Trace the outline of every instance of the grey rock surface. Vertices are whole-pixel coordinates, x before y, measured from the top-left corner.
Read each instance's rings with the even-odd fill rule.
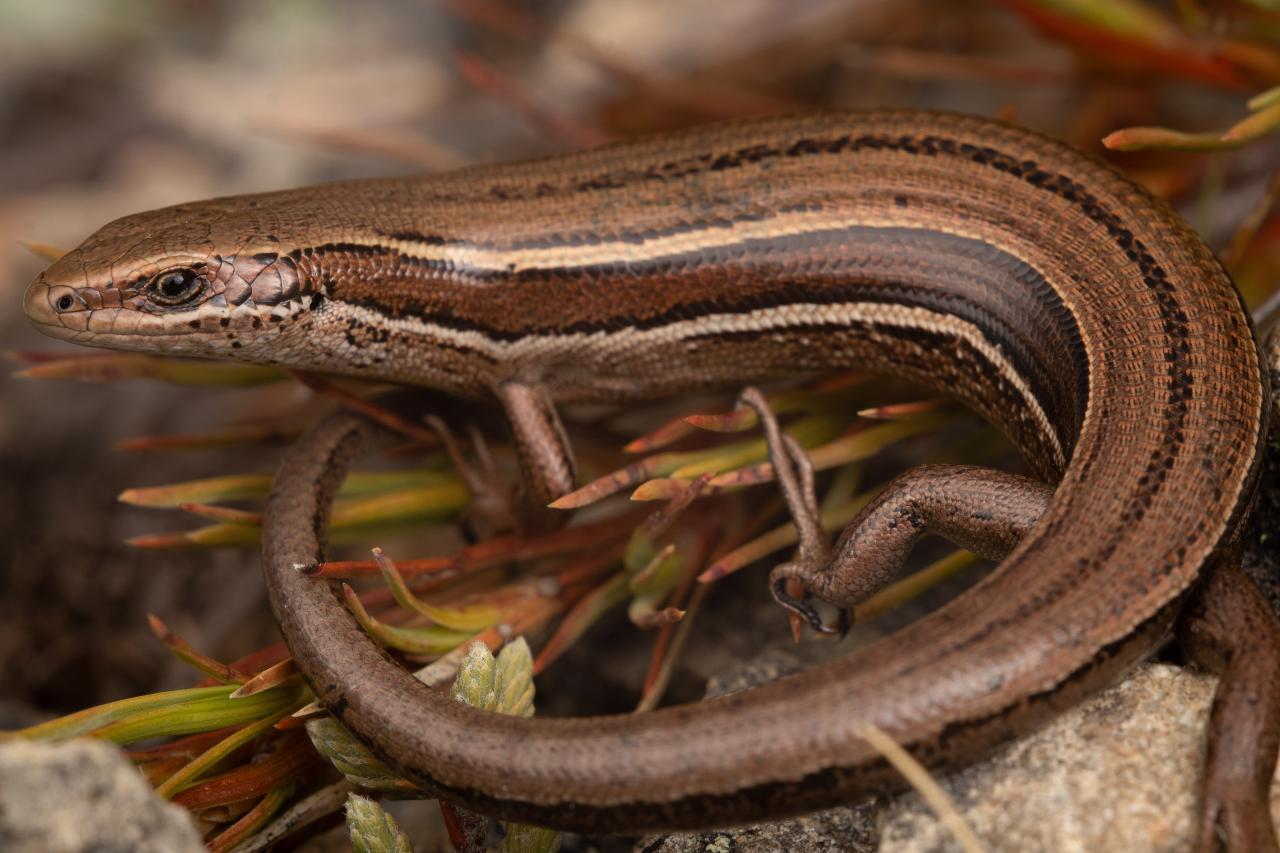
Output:
[[[1196,788],[1203,763],[1206,721],[1217,679],[1172,665],[1146,664],[1123,683],[1072,709],[1041,731],[1004,748],[987,761],[940,779],[966,822],[989,851],[1164,851],[1189,849],[1193,828]],[[917,853],[960,850],[950,833],[914,793],[892,802],[882,817],[880,850],[886,853]],[[1273,788],[1272,817],[1280,804]]]
[[[837,808],[815,813],[791,820],[765,823],[703,833],[677,833],[645,839],[634,849],[646,853],[770,853],[774,851],[812,851],[824,853],[875,851],[874,834],[870,829],[871,811],[868,807],[856,808]]]
[[[0,744],[0,849],[10,853],[126,853],[133,851],[164,853],[202,853],[205,849],[186,811],[159,798],[134,767],[115,747],[99,741],[78,740],[56,745],[21,740]]]

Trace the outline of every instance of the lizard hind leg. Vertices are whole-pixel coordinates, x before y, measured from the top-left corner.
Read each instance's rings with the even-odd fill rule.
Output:
[[[1036,480],[988,468],[960,465],[922,465],[895,477],[846,527],[832,548],[821,528],[814,489],[812,466],[802,447],[783,433],[762,395],[754,389],[746,389],[740,399],[760,415],[770,458],[799,535],[796,557],[771,571],[770,588],[777,602],[803,617],[817,631],[830,632],[808,600],[812,595],[840,609],[840,631],[848,629],[852,608],[888,584],[898,572],[916,542],[925,535],[937,535],[991,560],[1001,560],[1028,532],[1047,508],[1053,488]],[[787,592],[788,581],[797,581],[804,591],[800,598]]]
[[[1261,591],[1240,568],[1238,554],[1228,550],[1218,555],[1182,610],[1176,629],[1180,643],[1195,662],[1220,676],[1208,724],[1208,748],[1200,780],[1198,826],[1194,850],[1206,853],[1225,847],[1227,851],[1280,851],[1269,808],[1269,797],[1280,744],[1280,625]]]

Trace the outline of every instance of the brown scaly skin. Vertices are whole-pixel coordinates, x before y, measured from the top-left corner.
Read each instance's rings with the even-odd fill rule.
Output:
[[[1200,790],[1201,817],[1195,842],[1198,850],[1214,850],[1220,837],[1231,850],[1267,850],[1276,848],[1276,833],[1270,817],[1269,800],[1280,730],[1265,714],[1253,713],[1248,709],[1273,708],[1280,702],[1280,631],[1273,612],[1259,589],[1239,568],[1237,554],[1226,552],[1216,561],[1181,613],[1177,627],[1180,643],[1192,659],[1221,677],[1211,712],[1209,745]],[[1244,810],[1237,804],[1252,801],[1263,806]]]
[[[573,471],[551,403],[573,400],[641,400],[697,388],[855,365],[907,377],[954,394],[1004,429],[1056,493],[989,579],[958,600],[860,655],[749,693],[638,717],[519,721],[466,710],[420,687],[379,655],[322,587],[302,582],[288,567],[319,558],[316,529],[341,464],[369,430],[343,417],[322,427],[289,457],[270,505],[266,553],[274,606],[298,663],[319,696],[355,733],[423,785],[474,807],[556,826],[607,829],[710,825],[786,814],[839,802],[895,781],[857,729],[874,722],[931,765],[962,763],[1116,677],[1161,642],[1183,603],[1240,527],[1253,494],[1267,412],[1264,374],[1247,316],[1222,268],[1184,222],[1118,173],[1047,138],[983,119],[929,113],[890,112],[762,120],[699,129],[536,162],[201,202],[112,222],[44,273],[26,294],[25,310],[48,333],[94,345],[226,357],[376,377],[502,400],[535,488]],[[1211,771],[1201,838],[1259,822],[1260,798]],[[1220,730],[1241,713],[1274,732],[1276,703],[1232,701],[1228,680],[1251,685],[1246,695],[1273,696],[1256,667],[1224,681]],[[814,590],[838,598],[844,583],[822,578],[828,554],[815,547],[804,562]],[[1214,633],[1252,648],[1272,636]],[[881,542],[873,520],[848,538]],[[1274,752],[1255,755],[1250,771],[1272,767]],[[1024,527],[1027,506],[1001,523]]]

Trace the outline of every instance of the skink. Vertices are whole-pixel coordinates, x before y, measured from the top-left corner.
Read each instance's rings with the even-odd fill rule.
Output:
[[[265,552],[274,607],[298,664],[322,702],[360,738],[429,791],[502,815],[584,830],[695,827],[776,816],[846,801],[896,782],[885,762],[858,734],[865,723],[878,725],[929,765],[955,766],[1030,728],[1121,674],[1165,640],[1181,608],[1188,649],[1224,673],[1197,838],[1206,849],[1220,832],[1232,846],[1276,844],[1263,804],[1276,749],[1277,649],[1275,620],[1230,562],[1255,486],[1269,406],[1258,347],[1236,291],[1212,253],[1172,211],[1109,167],[1035,133],[979,118],[922,112],[883,112],[758,120],[704,128],[534,162],[473,168],[436,176],[359,181],[186,204],[111,222],[41,275],[25,295],[26,313],[48,334],[89,345],[245,360],[425,385],[468,397],[496,398],[507,411],[533,496],[544,503],[573,486],[573,468],[554,409],[566,401],[626,401],[859,365],[950,392],[1005,430],[1053,494],[986,471],[904,478],[837,545],[790,572],[814,592],[841,605],[860,594],[852,542],[886,571],[912,535],[939,529],[964,542],[972,521],[974,546],[1005,556],[998,570],[963,597],[859,654],[745,693],[637,716],[524,720],[478,713],[418,684],[373,648],[325,589],[289,569],[317,558],[330,490],[370,428],[344,416],[325,424],[292,453],[274,489]]]

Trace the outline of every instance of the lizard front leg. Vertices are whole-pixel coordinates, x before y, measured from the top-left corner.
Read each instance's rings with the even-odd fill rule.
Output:
[[[468,428],[472,454],[469,458],[443,419],[432,415],[426,419],[472,494],[461,521],[464,533],[474,541],[509,533],[535,534],[548,532],[562,526],[571,514],[550,509],[548,504],[574,489],[576,475],[572,449],[550,395],[542,385],[509,380],[496,385],[493,393],[503,410],[521,473],[522,487],[513,489],[500,474],[480,431],[473,423]]]
[[[573,490],[576,484],[576,467],[571,446],[550,394],[545,386],[510,380],[497,385],[496,393],[504,411],[521,471],[523,484],[520,517],[526,529],[544,531],[561,526],[569,518],[569,514],[547,508],[549,503]]]

